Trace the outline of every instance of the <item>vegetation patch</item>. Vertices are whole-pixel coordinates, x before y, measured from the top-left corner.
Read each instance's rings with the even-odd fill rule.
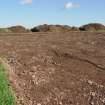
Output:
[[[9,85],[8,79],[7,79],[3,65],[0,63],[0,105],[14,105],[14,98],[10,88]]]
[[[0,32],[2,33],[2,32],[6,33],[11,32],[8,28],[0,28]]]

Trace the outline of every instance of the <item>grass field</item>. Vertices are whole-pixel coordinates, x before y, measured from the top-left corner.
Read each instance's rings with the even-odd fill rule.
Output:
[[[9,29],[5,28],[0,28],[0,33],[4,33],[11,32]]]
[[[2,64],[0,64],[0,105],[14,105],[14,99],[11,91],[8,85],[8,81],[5,74],[4,68]]]

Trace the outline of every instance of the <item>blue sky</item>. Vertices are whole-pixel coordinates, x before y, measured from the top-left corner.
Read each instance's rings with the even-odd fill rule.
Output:
[[[1,12],[0,19],[0,27],[5,27],[13,25],[23,25],[27,27],[31,27],[37,25],[46,23],[47,24],[62,24],[69,25],[74,26],[72,25],[79,26],[92,22],[101,23],[105,24],[105,0],[1,0],[0,7],[0,14]]]

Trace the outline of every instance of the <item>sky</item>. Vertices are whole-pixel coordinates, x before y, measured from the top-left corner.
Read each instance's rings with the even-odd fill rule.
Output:
[[[101,23],[105,25],[105,0],[0,0],[0,14],[1,12],[0,19],[0,27],[4,27],[16,25],[22,25],[27,27],[31,27],[42,24],[57,24],[75,26],[80,26],[84,24],[91,23]]]

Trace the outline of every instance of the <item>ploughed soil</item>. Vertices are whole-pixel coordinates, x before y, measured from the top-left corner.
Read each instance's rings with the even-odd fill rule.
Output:
[[[25,33],[0,34],[0,57],[5,60],[5,61],[8,65],[8,72],[10,83],[11,86],[16,96],[17,101],[17,105],[105,105],[105,33],[82,32],[57,33],[42,33],[38,32],[40,33],[29,33],[25,34]]]

